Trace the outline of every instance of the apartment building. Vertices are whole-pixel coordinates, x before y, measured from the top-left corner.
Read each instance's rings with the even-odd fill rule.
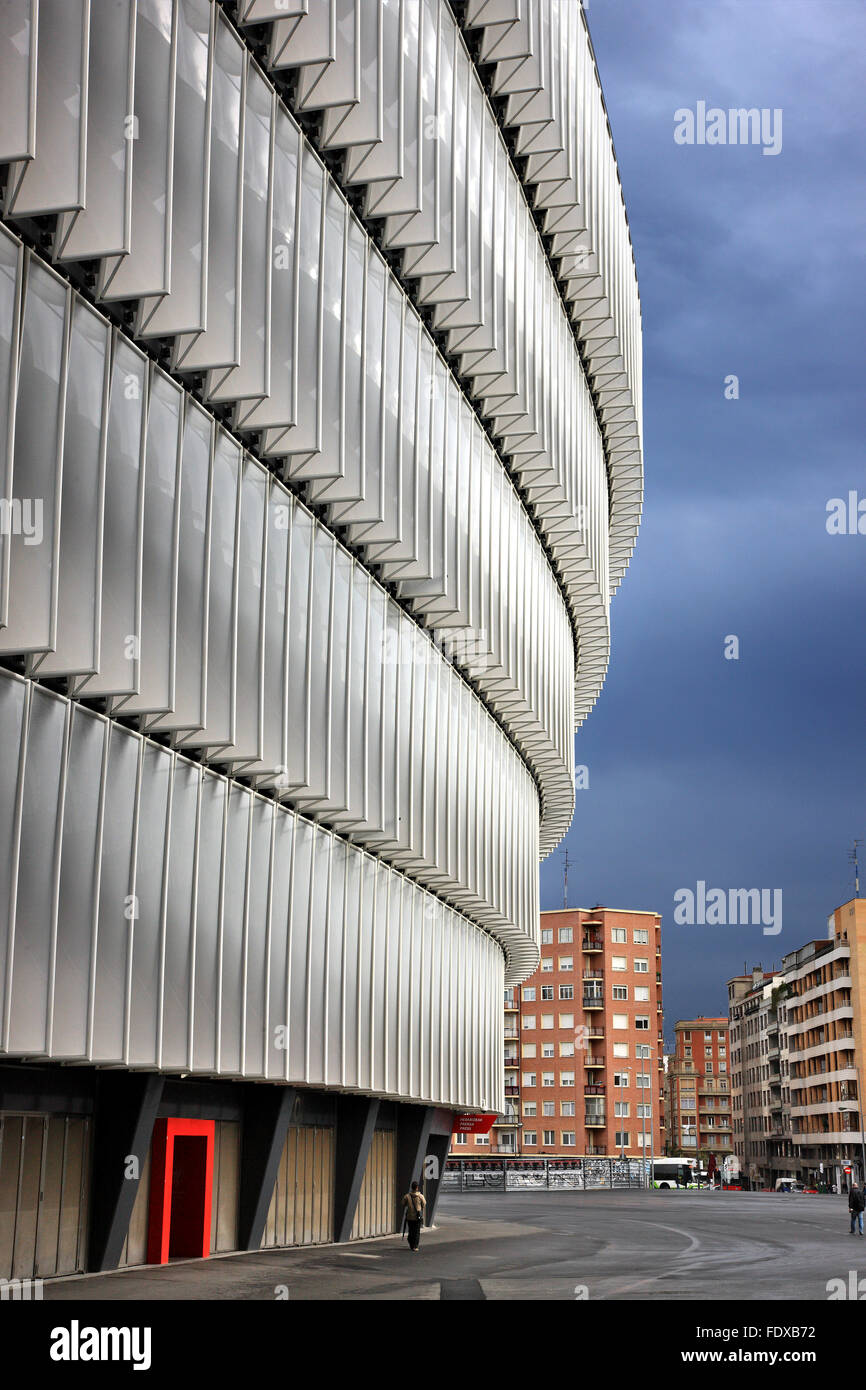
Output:
[[[827,938],[811,941],[782,960],[785,1001],[790,1129],[788,1138],[795,1172],[808,1181],[840,1187],[849,1175],[862,1182],[866,1174],[863,1153],[864,1142],[861,1081],[866,973],[866,899],[856,898],[835,909],[828,920]]]
[[[675,1051],[668,1059],[666,1082],[666,1151],[671,1154],[692,1153],[703,1160],[713,1153],[719,1166],[732,1149],[729,1037],[729,1019],[725,1016],[699,1016],[693,1019],[678,1021],[675,1026]]]
[[[728,981],[730,1034],[733,1146],[744,1184],[753,1188],[772,1186],[775,1168],[771,1160],[780,1130],[781,1084],[777,1009],[782,987],[782,975],[756,966],[750,975],[737,976]]]
[[[664,1142],[664,1071],[662,1026],[661,917],[657,913],[600,908],[547,911],[541,914],[541,961],[538,969],[522,985],[505,989],[505,1108],[488,1136],[455,1136],[452,1152],[526,1155],[636,1156],[662,1151]]]

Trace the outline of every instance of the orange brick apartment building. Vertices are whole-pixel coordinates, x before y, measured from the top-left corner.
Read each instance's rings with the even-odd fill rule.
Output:
[[[705,1161],[707,1153],[713,1152],[720,1167],[725,1156],[732,1151],[731,1066],[729,1043],[729,1020],[727,1016],[700,1017],[679,1021],[675,1025],[675,1053],[668,1061],[666,1110],[667,1132],[667,1151],[672,1154],[693,1154]]]
[[[555,1156],[662,1154],[664,1147],[664,1094],[660,914],[600,908],[564,909],[541,913],[541,962],[538,970],[520,987],[505,990],[505,1085],[508,1114],[496,1123],[490,1136],[452,1136],[452,1154],[463,1157],[492,1155]]]

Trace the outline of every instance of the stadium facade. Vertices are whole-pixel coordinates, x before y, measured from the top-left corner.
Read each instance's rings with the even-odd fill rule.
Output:
[[[634,547],[642,497],[640,311],[632,250],[607,117],[581,4],[561,0],[6,0],[0,11],[0,930],[0,1277],[30,1278],[220,1251],[343,1239],[395,1230],[397,1194],[425,1167],[431,1208],[456,1111],[504,1109],[503,989],[529,976],[539,961],[538,864],[567,830],[574,806],[574,732],[598,696],[609,657],[609,604]]]

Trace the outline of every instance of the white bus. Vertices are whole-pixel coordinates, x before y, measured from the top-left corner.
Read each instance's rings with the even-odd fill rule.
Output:
[[[684,1157],[670,1157],[653,1160],[653,1186],[661,1189],[697,1187],[698,1177],[696,1167],[692,1161]]]

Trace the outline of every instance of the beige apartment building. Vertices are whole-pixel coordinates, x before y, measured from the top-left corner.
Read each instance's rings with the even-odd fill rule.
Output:
[[[788,1048],[791,1146],[798,1175],[812,1182],[840,1186],[849,1176],[864,1181],[861,1074],[863,1057],[866,992],[866,899],[856,898],[836,908],[828,920],[827,938],[812,941],[783,959]]]

